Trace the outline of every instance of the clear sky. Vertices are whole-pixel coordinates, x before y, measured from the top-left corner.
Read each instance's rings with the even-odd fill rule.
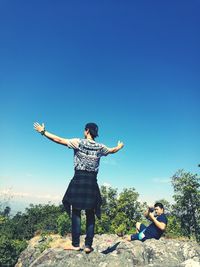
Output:
[[[116,154],[102,158],[98,179],[99,185],[107,184],[119,189],[134,187],[139,192],[141,200],[150,202],[163,197],[171,202],[173,191],[169,178],[180,168],[193,173],[199,173],[200,153],[200,107],[199,103],[200,95],[200,19],[199,15],[200,5],[199,0],[187,1],[143,1],[120,1],[116,0],[100,1],[58,1],[47,0],[39,1],[13,1],[1,0],[0,5],[0,135],[0,193],[5,196],[7,191],[16,200],[41,203],[50,201],[59,203],[73,174],[73,151],[50,141],[33,131],[33,121],[44,122],[48,131],[65,138],[82,137],[84,126],[87,122],[96,122],[99,126],[99,136],[98,141],[110,147],[115,146],[118,140],[124,141],[125,148]]]

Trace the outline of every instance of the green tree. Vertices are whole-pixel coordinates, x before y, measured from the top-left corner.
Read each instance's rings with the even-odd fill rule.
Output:
[[[31,205],[26,209],[24,213],[20,212],[16,214],[11,218],[3,216],[2,217],[0,226],[0,230],[10,238],[23,240],[24,239],[29,239],[33,237],[36,232],[51,232],[58,233],[58,227],[57,220],[59,216],[64,213],[61,206],[49,205],[50,204],[44,205]]]
[[[180,221],[183,234],[189,238],[194,235],[197,241],[200,242],[200,207],[200,180],[197,174],[193,174],[189,172],[185,172],[182,170],[178,170],[172,178],[172,183],[174,190],[174,195],[175,203],[173,207],[174,213]]]
[[[116,212],[117,204],[118,200],[117,199],[118,196],[117,189],[115,189],[111,187],[101,186],[102,205],[102,214],[105,214],[111,220],[116,216]]]
[[[1,214],[2,215],[6,217],[8,217],[10,214],[11,208],[8,206],[6,206]]]
[[[166,237],[173,238],[178,238],[183,236],[183,231],[182,231],[180,219],[175,215],[174,214],[170,214],[166,217],[168,218],[168,222],[165,234]]]
[[[14,266],[17,261],[19,255],[27,246],[27,242],[23,240],[14,240],[10,239],[6,236],[5,235],[1,235],[0,238],[0,266]]]
[[[9,205],[10,201],[13,197],[10,188],[9,191],[5,193],[0,193],[0,215],[10,215],[10,211],[11,209]]]
[[[116,208],[116,215],[113,221],[112,222],[111,229],[116,233],[123,235],[129,231],[131,229],[135,227],[136,222],[140,220],[142,215],[142,206],[140,202],[138,200],[139,195],[136,191],[134,187],[129,189],[125,188],[119,195]]]
[[[111,231],[111,223],[114,219],[116,215],[117,211],[116,209],[117,205],[117,189],[115,189],[111,187],[101,186],[100,191],[101,191],[102,201],[101,211],[102,215],[101,216],[101,220],[96,220],[95,227],[95,232],[100,234],[105,233],[113,233],[113,231]]]
[[[71,221],[70,217],[65,213],[62,213],[62,215],[61,213],[57,219],[58,231],[58,233],[62,236],[63,236],[70,232],[71,232]]]
[[[25,218],[24,216],[25,222],[27,219],[27,223],[28,227],[27,231],[32,237],[34,234],[37,230],[48,232],[46,231],[53,232],[57,233],[57,220],[58,216],[62,213],[61,207],[59,206],[52,205],[48,204],[44,205],[38,204],[40,205],[35,205],[31,204],[29,208],[26,209],[25,214]]]
[[[110,227],[111,229],[111,221],[108,216],[109,215],[107,215],[104,213],[102,213],[101,218],[101,220],[96,220],[95,227],[95,233],[100,234],[108,233],[112,233]]]

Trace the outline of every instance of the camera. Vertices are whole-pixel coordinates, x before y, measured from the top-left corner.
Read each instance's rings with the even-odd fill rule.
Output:
[[[154,209],[153,207],[149,207],[148,212],[151,213],[155,210]]]

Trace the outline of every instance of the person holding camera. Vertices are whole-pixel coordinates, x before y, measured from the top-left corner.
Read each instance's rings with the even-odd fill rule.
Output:
[[[162,203],[157,202],[154,206],[154,208],[150,208],[150,206],[144,214],[145,217],[151,221],[151,224],[147,226],[139,222],[136,223],[136,231],[137,233],[132,235],[128,237],[128,241],[139,240],[143,242],[148,239],[154,238],[156,239],[160,239],[166,228],[167,224],[167,218],[165,214],[164,213],[164,208]]]

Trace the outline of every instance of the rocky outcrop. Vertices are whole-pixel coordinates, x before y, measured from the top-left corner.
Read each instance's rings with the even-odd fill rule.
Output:
[[[110,235],[104,234],[95,236],[93,245],[94,251],[86,255],[84,251],[66,251],[63,249],[67,243],[71,242],[69,235],[68,237],[63,238],[58,235],[53,235],[46,237],[37,236],[30,240],[27,249],[21,253],[21,254],[15,267],[48,267],[46,266],[55,267],[84,267],[132,267],[130,266],[143,267],[200,267],[200,249],[199,245],[193,242],[168,239],[161,238],[160,240],[147,240],[143,243],[139,241],[135,241],[129,242],[115,235]],[[81,238],[81,244],[84,245],[84,235]]]

